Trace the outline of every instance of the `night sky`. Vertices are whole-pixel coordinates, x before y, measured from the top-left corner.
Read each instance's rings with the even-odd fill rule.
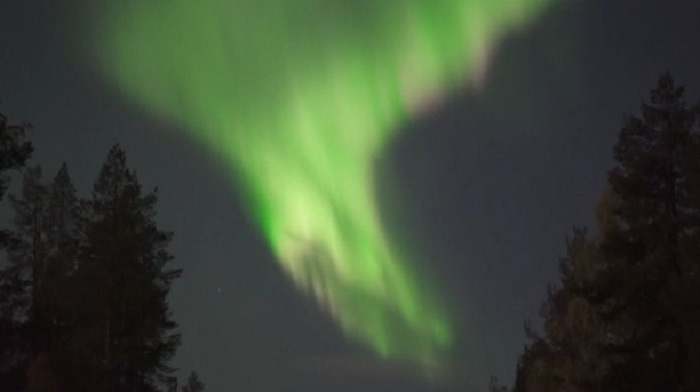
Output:
[[[449,367],[430,384],[408,365],[380,361],[369,349],[348,340],[312,298],[299,292],[280,268],[273,253],[243,205],[242,192],[232,180],[228,166],[176,125],[158,119],[107,84],[83,52],[87,1],[3,0],[0,7],[0,111],[14,122],[29,121],[33,126],[34,159],[51,177],[64,160],[81,195],[87,195],[110,146],[120,142],[144,187],[159,187],[158,223],[175,234],[170,250],[184,273],[171,290],[170,303],[184,340],[173,362],[183,376],[196,369],[210,391],[429,391],[484,390],[492,374],[511,384],[517,359],[525,343],[523,319],[536,319],[548,282],[556,282],[558,258],[564,254],[565,239],[573,226],[591,226],[612,160],[612,150],[625,113],[635,113],[662,71],[671,71],[678,84],[685,84],[690,102],[700,97],[700,4],[695,0],[561,0],[533,23],[503,39],[491,55],[485,77],[479,88],[463,87],[411,120],[383,153],[377,167],[382,216],[396,242],[410,244],[442,288],[453,316],[456,338]]]

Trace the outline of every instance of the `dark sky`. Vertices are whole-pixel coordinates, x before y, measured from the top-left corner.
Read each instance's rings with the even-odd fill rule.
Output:
[[[176,232],[170,249],[185,272],[171,292],[171,306],[184,340],[173,363],[184,374],[195,368],[211,391],[373,391],[482,390],[492,374],[511,383],[517,357],[524,345],[523,318],[535,318],[548,283],[556,280],[558,257],[564,253],[564,240],[573,226],[593,225],[595,204],[604,187],[606,174],[612,163],[611,153],[624,113],[635,113],[662,71],[670,71],[694,101],[700,94],[700,3],[696,0],[564,0],[530,28],[507,38],[494,54],[483,90],[461,92],[410,125],[386,152],[379,169],[393,179],[379,185],[402,193],[401,204],[383,205],[384,219],[395,223],[397,237],[418,243],[422,258],[429,260],[456,310],[457,340],[450,383],[426,384],[411,375],[411,370],[373,360],[371,353],[348,342],[313,302],[296,291],[279,269],[270,252],[243,209],[236,188],[223,166],[183,133],[153,119],[103,85],[85,63],[76,45],[78,1],[2,0],[0,7],[0,111],[16,122],[27,120],[34,125],[35,160],[51,175],[65,159],[80,193],[87,194],[109,147],[119,141],[145,187],[159,186],[158,220],[162,228]]]

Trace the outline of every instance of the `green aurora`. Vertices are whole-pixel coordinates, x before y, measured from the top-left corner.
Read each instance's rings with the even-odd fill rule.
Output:
[[[371,347],[380,357],[409,361],[427,366],[436,364],[453,343],[453,332],[446,307],[419,271],[428,267],[406,256],[408,251],[391,245],[377,209],[374,168],[378,155],[405,122],[440,96],[476,81],[486,65],[488,51],[505,33],[535,18],[552,0],[149,0],[112,2],[111,6],[101,5],[94,50],[102,73],[130,98],[169,121],[179,124],[224,160],[245,193],[247,206],[284,270],[301,289],[315,296],[348,336]]]

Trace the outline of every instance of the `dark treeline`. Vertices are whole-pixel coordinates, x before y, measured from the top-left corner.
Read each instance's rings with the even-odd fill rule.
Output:
[[[651,92],[650,101],[642,104],[640,116],[627,116],[614,149],[615,166],[609,172],[607,190],[598,204],[596,232],[576,228],[567,242],[567,255],[560,262],[560,283],[550,286],[541,313],[545,323],[540,334],[525,326],[530,340],[517,365],[515,392],[583,391],[700,391],[700,155],[699,106],[686,104],[683,87],[677,87],[670,75],[664,74]]]
[[[172,257],[166,248],[173,234],[159,229],[155,220],[156,190],[144,192],[134,171],[128,168],[124,151],[117,145],[110,150],[95,182],[90,197],[83,198],[77,195],[65,163],[50,180],[44,180],[40,166],[24,167],[32,152],[31,144],[25,140],[25,126],[10,126],[4,116],[0,116],[0,171],[5,173],[0,179],[0,197],[4,196],[9,184],[8,170],[21,170],[23,177],[18,194],[9,196],[9,203],[14,216],[10,226],[0,233],[0,246],[4,251],[0,272],[0,391],[111,391],[178,391],[177,383],[168,364],[180,343],[180,338],[168,307],[167,296],[173,280],[180,276],[181,270],[167,268]],[[204,385],[193,372],[183,392],[204,391]]]
[[[166,248],[173,234],[160,230],[155,222],[156,190],[144,192],[134,171],[127,167],[125,152],[117,145],[110,150],[88,198],[78,196],[65,163],[50,180],[43,179],[40,167],[24,167],[33,150],[24,135],[27,125],[13,126],[0,114],[0,200],[7,193],[11,171],[21,171],[23,178],[17,195],[8,197],[14,220],[0,232],[0,246],[4,251],[0,266],[0,391],[122,392],[178,391],[178,384],[169,363],[181,341],[166,300],[171,284],[182,272],[167,266],[172,257]],[[567,254],[560,262],[560,283],[549,287],[541,312],[544,322],[540,333],[526,326],[529,341],[517,364],[514,392],[583,391],[700,391],[700,105],[686,103],[683,87],[676,86],[670,75],[663,74],[638,116],[626,116],[614,150],[615,165],[608,174],[608,186],[598,205],[596,230],[575,229],[567,241]],[[180,391],[201,392],[205,386],[194,371]],[[493,391],[506,391],[494,378],[489,388]]]

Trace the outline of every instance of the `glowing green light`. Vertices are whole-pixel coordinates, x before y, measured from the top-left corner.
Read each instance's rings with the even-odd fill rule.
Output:
[[[282,266],[300,287],[316,296],[348,335],[372,347],[381,357],[405,359],[430,365],[452,342],[452,331],[444,307],[399,250],[390,245],[376,209],[373,166],[379,152],[402,123],[438,95],[478,76],[485,63],[488,48],[506,31],[529,20],[552,0],[149,0],[114,2],[97,26],[99,39],[95,47],[102,70],[127,94],[167,119],[185,125],[195,137],[210,146],[226,160],[247,193],[248,205]]]

